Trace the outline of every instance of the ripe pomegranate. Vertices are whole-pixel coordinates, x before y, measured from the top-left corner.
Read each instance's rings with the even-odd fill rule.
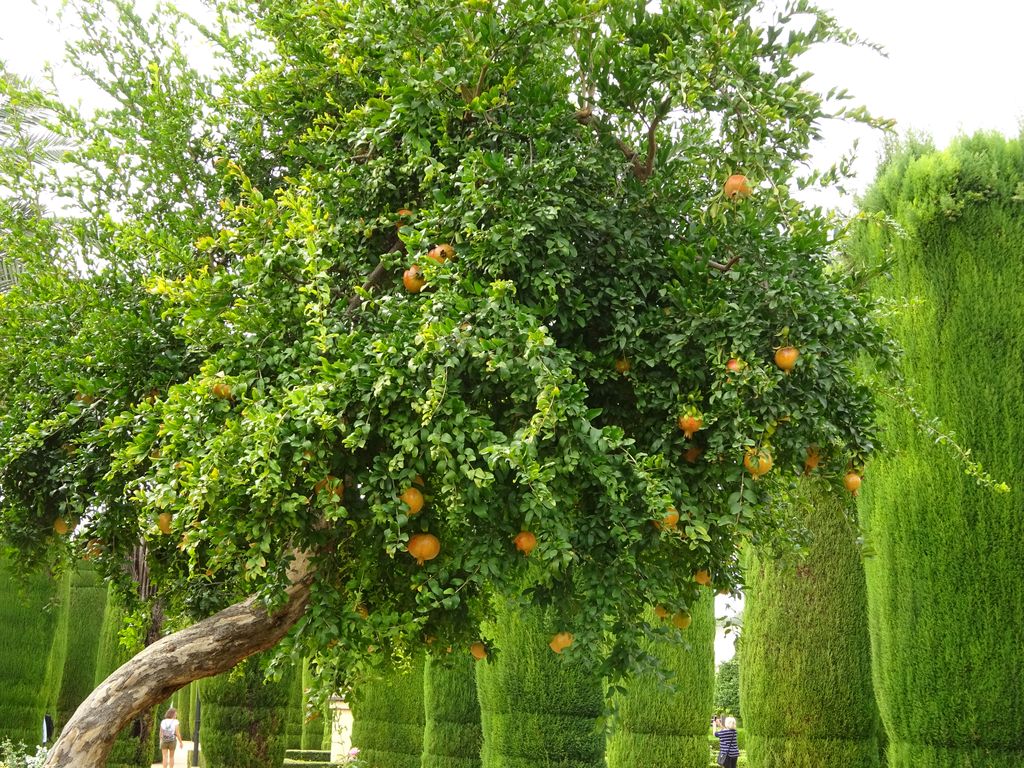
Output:
[[[474,659],[479,660],[484,660],[487,656],[487,650],[485,644],[477,640],[470,645],[470,652]]]
[[[403,274],[403,283],[407,291],[411,293],[419,293],[426,284],[421,268],[416,265],[411,265]]]
[[[800,354],[799,350],[792,346],[784,346],[776,350],[774,357],[776,365],[782,370],[787,373],[791,371],[794,367]]]
[[[332,475],[328,475],[313,486],[317,494],[325,491],[329,492],[335,500],[342,498],[344,491],[344,485],[342,481]]]
[[[684,611],[680,611],[673,615],[672,623],[678,628],[682,630],[686,629],[691,623],[692,619],[690,614]]]
[[[804,475],[809,474],[820,464],[820,455],[818,447],[815,443],[808,447],[804,467]]]
[[[653,521],[656,527],[661,530],[674,529],[679,521],[679,514],[674,506],[670,506],[666,509],[666,513],[660,521]]]
[[[724,196],[730,200],[744,199],[750,197],[753,192],[753,189],[746,176],[739,174],[732,174],[726,181],[724,187]]]
[[[667,618],[669,614],[668,609],[661,605],[657,605],[654,609],[654,612],[657,618],[663,620]]]
[[[699,446],[693,445],[684,452],[684,459],[690,464],[696,464],[703,452],[703,449]]]
[[[694,573],[694,580],[699,584],[703,586],[711,586],[711,576],[709,571],[705,569],[700,569]]]
[[[53,523],[53,529],[56,534],[62,536],[67,534],[71,529],[71,527],[67,521],[62,517],[58,516]]]
[[[616,359],[614,366],[617,373],[623,374],[628,373],[631,369],[631,362],[627,358],[624,357]]]
[[[157,516],[157,526],[161,533],[166,535],[171,533],[172,529],[172,515],[170,512],[164,511]]]
[[[740,360],[736,358],[731,358],[727,361],[726,366],[727,370],[733,373],[739,373],[745,368],[745,364]]]
[[[440,264],[455,257],[455,252],[452,245],[445,243],[437,245],[428,252],[428,258],[429,258]]]
[[[698,431],[702,430],[703,424],[703,418],[699,413],[689,412],[678,417],[678,426],[683,432],[685,437],[689,439]]]
[[[565,649],[572,645],[574,641],[574,637],[572,633],[564,631],[554,635],[549,643],[549,646],[553,652],[560,654]]]
[[[212,394],[219,399],[227,400],[232,399],[233,395],[231,386],[226,382],[221,380],[214,383],[212,387]]]
[[[437,557],[440,551],[440,542],[434,535],[427,533],[419,533],[410,537],[407,547],[407,551],[416,559],[417,563],[422,566],[425,561],[433,559]]]
[[[409,487],[400,495],[400,499],[408,508],[408,515],[413,516],[419,513],[424,505],[424,498],[422,493],[417,487]]]
[[[845,475],[843,480],[844,486],[851,494],[855,498],[858,494],[862,484],[862,479],[860,475],[854,471],[850,471]]]
[[[356,607],[356,613],[363,619],[367,619],[369,615],[368,607],[363,603],[359,603]]]
[[[537,540],[536,535],[529,531],[524,530],[514,537],[514,544],[517,550],[521,552],[527,557],[537,545]]]
[[[746,453],[743,460],[743,465],[754,478],[759,478],[771,470],[773,466],[773,462],[769,453],[762,449],[749,449]]]

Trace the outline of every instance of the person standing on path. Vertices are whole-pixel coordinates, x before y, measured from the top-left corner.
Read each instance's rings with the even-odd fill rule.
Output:
[[[736,719],[730,716],[726,718],[724,723],[725,727],[721,730],[715,731],[714,736],[719,739],[720,745],[717,763],[725,768],[736,768],[739,754],[736,726]]]
[[[183,746],[178,719],[176,717],[176,709],[172,707],[167,710],[164,718],[160,724],[160,742],[162,757],[162,768],[174,768],[174,754],[176,746]]]

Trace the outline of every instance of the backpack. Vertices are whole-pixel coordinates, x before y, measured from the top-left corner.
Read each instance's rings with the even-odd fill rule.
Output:
[[[176,734],[175,721],[171,719],[165,719],[161,722],[160,729],[160,736],[163,741],[176,741]]]

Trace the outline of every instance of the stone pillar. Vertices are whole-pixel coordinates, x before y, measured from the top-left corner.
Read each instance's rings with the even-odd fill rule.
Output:
[[[353,717],[348,703],[338,696],[331,696],[329,703],[332,714],[332,726],[330,758],[332,763],[339,763],[348,757],[352,746],[351,737],[353,721]]]

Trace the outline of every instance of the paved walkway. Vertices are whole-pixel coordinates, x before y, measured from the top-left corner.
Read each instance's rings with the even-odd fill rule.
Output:
[[[184,746],[176,748],[174,754],[174,768],[187,768],[187,755],[191,750],[193,745],[193,741],[183,741]],[[162,764],[158,762],[153,764],[152,768],[162,768]]]

